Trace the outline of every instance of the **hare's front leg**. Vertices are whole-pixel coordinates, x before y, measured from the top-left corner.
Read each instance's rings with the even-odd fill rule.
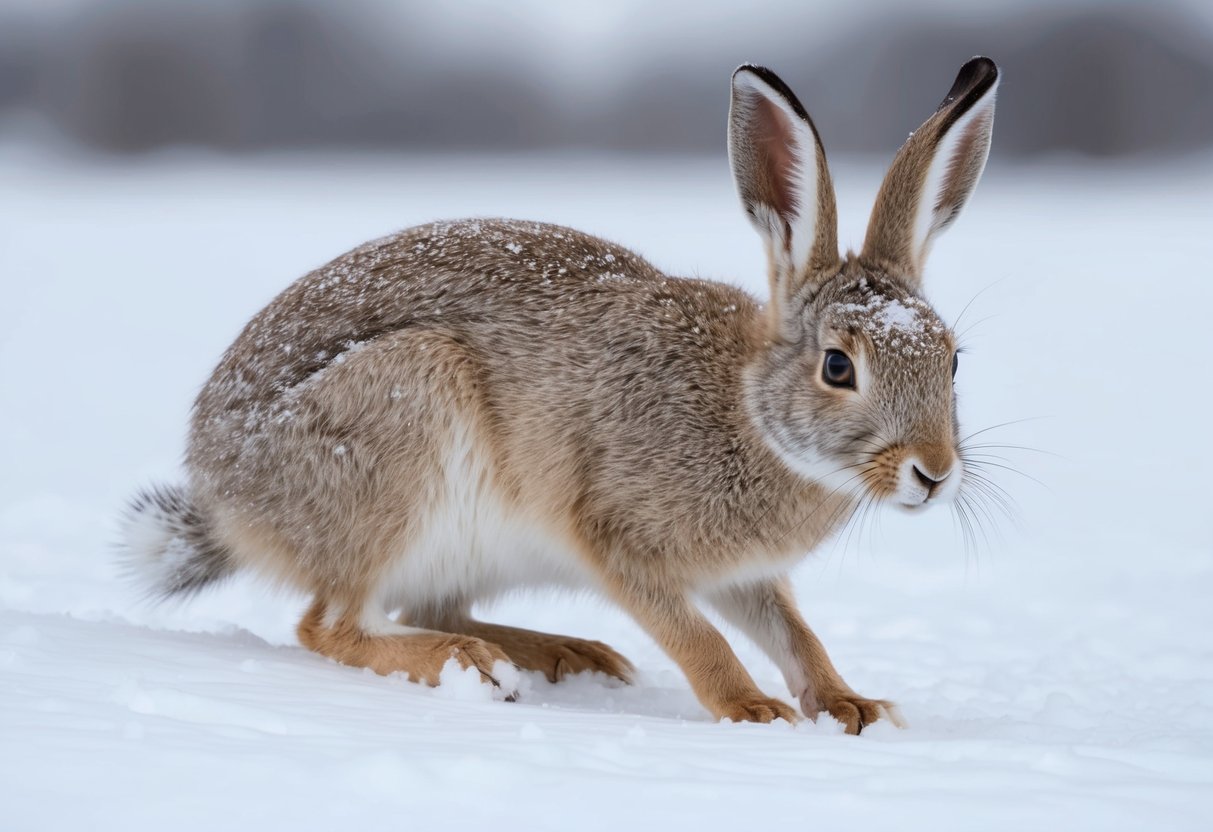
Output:
[[[855,693],[844,681],[831,662],[824,647],[801,616],[785,579],[756,582],[720,590],[709,596],[710,602],[724,618],[752,639],[776,664],[783,674],[790,690],[799,699],[804,714],[815,720],[820,711],[826,711],[845,726],[847,733],[856,735],[867,725],[883,717],[902,727],[901,719],[893,702],[865,698]]]
[[[722,635],[690,601],[676,589],[665,587],[644,587],[632,582],[617,582],[611,588],[614,596],[682,669],[701,703],[718,719],[768,723],[776,719],[794,722],[798,719],[795,710],[782,701],[766,696],[755,684]]]

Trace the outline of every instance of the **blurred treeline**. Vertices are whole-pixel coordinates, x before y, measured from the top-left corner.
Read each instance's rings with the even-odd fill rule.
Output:
[[[893,4],[867,15],[822,12],[811,3],[777,5],[768,19],[742,20],[687,8],[685,22],[667,15],[661,25],[650,25],[642,4],[610,19],[607,32],[581,25],[568,6],[549,27],[533,2],[513,16],[444,12],[444,6],[349,0],[215,0],[201,2],[79,1],[50,13],[29,2],[0,12],[0,129],[47,128],[85,146],[112,152],[136,152],[183,143],[232,151],[348,146],[409,150],[508,150],[550,148],[674,152],[718,151],[723,145],[728,75],[735,65],[748,59],[774,67],[795,89],[818,121],[828,148],[849,151],[891,150],[938,103],[958,66],[972,54],[989,54],[1004,68],[997,137],[1000,156],[1075,152],[1092,156],[1169,155],[1213,147],[1213,37],[1208,20],[1184,4],[1095,3],[1019,6],[1003,3],[972,14],[914,11]]]

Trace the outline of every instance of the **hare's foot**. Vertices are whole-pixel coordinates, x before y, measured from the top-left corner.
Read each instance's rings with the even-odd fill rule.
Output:
[[[438,686],[441,671],[452,658],[462,669],[475,668],[480,672],[481,681],[501,688],[499,661],[508,666],[514,664],[511,658],[500,646],[475,637],[457,634],[420,632],[415,634],[384,637],[398,640],[395,649],[408,651],[415,658],[410,661],[411,667],[398,669],[407,670],[411,681],[422,681],[432,686]],[[517,691],[505,691],[507,698],[512,698]]]
[[[815,720],[819,712],[826,712],[843,725],[847,734],[857,735],[866,727],[883,718],[900,728],[906,726],[894,703],[887,700],[866,699],[848,690],[831,692],[815,699],[811,702],[802,700],[802,708],[807,716]]]
[[[769,723],[777,719],[782,719],[791,724],[798,722],[800,718],[792,707],[780,700],[757,694],[722,703],[712,708],[717,719],[729,719],[734,722],[748,722]]]
[[[370,632],[356,618],[345,616],[327,624],[324,603],[317,600],[307,612],[298,627],[299,638],[306,647],[346,665],[369,668],[382,675],[397,672],[406,673],[411,681],[437,686],[444,666],[453,659],[464,669],[476,667],[483,682],[500,688],[501,664],[512,666],[512,658],[498,645],[474,636],[426,630],[385,622]],[[517,691],[503,690],[507,699],[512,700]]]
[[[460,632],[501,646],[516,665],[524,669],[542,672],[550,682],[557,682],[569,675],[587,671],[600,672],[627,682],[631,681],[634,669],[630,661],[602,642],[473,621],[452,627]]]

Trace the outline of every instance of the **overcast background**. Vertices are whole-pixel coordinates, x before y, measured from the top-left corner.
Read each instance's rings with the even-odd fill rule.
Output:
[[[954,0],[665,4],[628,0],[598,6],[557,0],[389,3],[384,0],[0,0],[0,745],[0,803],[5,831],[49,829],[195,830],[381,828],[386,817],[432,829],[625,830],[854,829],[892,832],[1042,829],[1209,832],[1213,801],[1213,520],[1209,507],[1213,262],[1213,4]],[[865,514],[792,571],[795,594],[846,680],[863,694],[897,700],[912,727],[878,724],[851,738],[829,719],[797,727],[713,724],[677,668],[628,616],[591,596],[524,592],[476,612],[489,621],[604,640],[637,663],[638,684],[620,689],[588,676],[551,686],[541,676],[509,707],[474,682],[431,689],[332,663],[299,646],[293,628],[309,599],[242,575],[185,605],[148,607],[121,574],[110,550],[123,504],[140,484],[178,481],[191,403],[221,354],[253,314],[298,277],[364,241],[440,217],[505,216],[563,223],[628,246],[670,274],[718,278],[765,297],[763,246],[741,214],[724,153],[729,74],[743,60],[769,64],[798,92],[822,132],[838,194],[840,244],[857,246],[888,160],[946,93],[959,65],[981,52],[1003,68],[990,168],[960,221],[932,248],[925,293],[966,347],[956,379],[961,423],[992,486],[974,485],[971,540],[948,512]],[[782,675],[750,642],[724,629],[763,691],[784,695]]]
[[[1199,2],[960,2],[941,0],[920,3],[722,2],[663,4],[633,0],[594,5],[530,0],[427,3],[378,0],[210,0],[199,2],[132,0],[3,0],[0,4],[0,132],[36,144],[63,140],[106,152],[137,153],[180,144],[240,152],[284,148],[500,151],[561,148],[637,152],[721,152],[728,73],[743,60],[764,63],[782,74],[814,113],[831,152],[890,151],[928,113],[963,60],[977,53],[993,56],[1003,69],[997,147],[999,159],[1068,152],[1096,157],[1173,156],[1213,145],[1213,9]]]

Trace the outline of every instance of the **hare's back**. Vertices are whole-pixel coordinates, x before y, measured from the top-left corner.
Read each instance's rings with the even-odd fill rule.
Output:
[[[464,220],[420,226],[362,245],[296,281],[252,319],[221,360],[197,402],[200,415],[275,398],[307,380],[350,351],[393,331],[414,327],[452,332],[488,357],[550,353],[555,361],[580,360],[582,356],[558,355],[568,350],[593,356],[620,344],[667,342],[670,349],[680,349],[683,336],[703,342],[717,319],[725,326],[754,303],[744,293],[724,285],[668,277],[630,250],[573,229],[541,223],[507,220]]]
[[[622,400],[660,419],[646,403],[667,402],[680,390],[722,390],[747,347],[747,321],[757,307],[745,293],[722,284],[668,277],[630,250],[571,229],[538,223],[503,220],[469,220],[420,226],[361,246],[298,280],[251,320],[223,358],[197,400],[189,457],[196,462],[236,462],[320,383],[329,369],[384,337],[406,330],[440,332],[457,340],[477,362],[486,392],[490,392],[502,421],[548,434],[583,430],[582,421]],[[676,407],[666,407],[669,422],[684,422]],[[626,400],[609,392],[615,387],[627,392]]]

